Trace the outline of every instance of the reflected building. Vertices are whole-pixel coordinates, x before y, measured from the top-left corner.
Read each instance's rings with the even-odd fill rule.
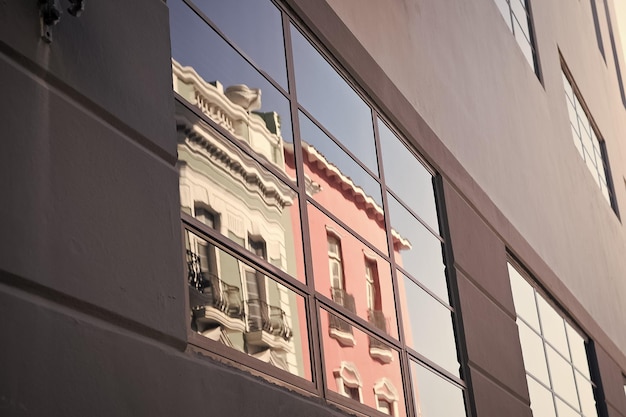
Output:
[[[294,220],[300,217],[296,195],[290,187],[267,170],[256,158],[270,163],[287,178],[296,181],[294,144],[284,142],[280,130],[280,117],[276,112],[256,113],[261,106],[262,91],[242,84],[225,87],[218,81],[207,82],[191,67],[186,67],[172,60],[174,91],[234,138],[235,142],[179,105],[176,119],[178,136],[178,166],[180,177],[181,209],[211,229],[292,276],[302,276],[295,266],[304,264],[300,241],[293,232]],[[193,233],[186,232],[186,247],[191,323],[192,331],[301,377],[305,374],[300,333],[292,331],[294,324],[306,323],[305,317],[299,317],[298,299],[281,284]],[[309,231],[312,249],[314,280],[319,292],[348,312],[367,321],[382,333],[398,339],[398,327],[390,265],[378,254],[313,205],[309,204]],[[368,334],[345,319],[323,309],[322,313],[324,357],[329,389],[389,415],[405,415],[398,352],[378,336]],[[382,206],[358,184],[303,137],[301,142],[306,192],[324,205],[332,203],[333,213],[342,219],[357,223],[366,240],[386,245],[385,216]],[[401,251],[412,248],[410,242],[392,228],[392,246],[397,264],[401,265]],[[293,263],[287,255],[288,250],[296,255]],[[405,304],[404,292],[398,294]]]
[[[295,265],[288,260],[287,251],[293,251],[294,243],[290,208],[294,203],[295,193],[279,181],[242,149],[197,117],[190,120],[188,112],[181,111],[176,115],[181,201],[181,209],[220,234],[283,271],[293,274]],[[193,329],[207,338],[215,340],[297,375],[305,375],[300,342],[293,334],[294,319],[297,323],[297,298],[284,287],[253,267],[239,260],[208,241],[188,232],[186,242],[189,294]],[[174,60],[172,65],[174,90],[230,134],[251,148],[257,155],[269,161],[284,173],[284,145],[280,132],[280,122],[276,113],[253,113],[260,107],[261,91],[238,85],[225,88],[217,81],[208,84],[190,67],[183,67]]]

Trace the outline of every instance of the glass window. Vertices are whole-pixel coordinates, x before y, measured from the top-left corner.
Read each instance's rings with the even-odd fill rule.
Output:
[[[589,365],[585,338],[564,318],[562,313],[555,307],[535,288],[529,282],[522,271],[509,263],[509,273],[514,296],[514,301],[518,317],[517,321],[531,402],[531,408],[535,417],[555,416],[555,407],[559,417],[566,416],[574,416],[597,417],[597,409],[593,392],[596,386],[589,378]],[[519,313],[530,310],[526,307],[535,305],[535,299],[539,307],[539,316],[540,328],[531,328],[528,321]]]
[[[327,382],[328,389],[341,395],[351,398],[376,410],[381,398],[395,403],[393,408],[401,417],[406,415],[404,400],[398,393],[397,387],[403,387],[398,353],[393,347],[372,335],[366,334],[350,321],[325,310],[321,310],[320,319],[321,323],[325,373],[328,375]],[[344,332],[349,332],[354,340],[354,344],[347,346],[337,335],[338,327],[342,327]]]
[[[465,416],[464,393],[454,329],[455,311],[448,299],[447,271],[443,253],[445,238],[439,231],[435,173],[369,102],[355,84],[345,78],[336,63],[298,27],[281,3],[268,0],[237,0],[216,3],[206,0],[170,0],[173,87],[175,102],[181,216],[186,240],[189,341],[196,348],[224,357],[233,364],[319,396],[319,380],[327,385],[320,393],[329,401],[362,414],[380,413],[405,417],[409,408],[428,410],[426,415]],[[413,366],[403,370],[400,358],[409,358]],[[403,337],[398,326],[400,310],[404,316]],[[312,368],[311,355],[322,358],[322,363]],[[411,381],[417,403],[410,394],[405,382]]]
[[[425,417],[432,416],[465,416],[465,411],[463,391],[458,387],[415,362],[411,362],[411,372],[413,388],[413,393],[415,400],[415,411],[416,415]]]
[[[459,376],[459,364],[455,347],[455,341],[451,311],[448,307],[428,294],[409,278],[398,273],[402,307],[404,328],[404,333],[407,344],[417,351],[440,365],[453,375]]]
[[[291,33],[294,50],[293,54],[298,102],[336,138],[370,169],[374,174],[378,174],[371,109],[367,105],[352,88],[308,41],[298,30],[292,27]]]
[[[311,375],[304,299],[255,267],[228,253],[193,232],[187,231],[185,239],[189,298],[191,313],[191,329],[209,340],[223,344],[273,365],[292,374],[309,379]]]
[[[448,292],[442,248],[442,241],[425,227],[401,204],[393,196],[388,195],[390,218],[392,229],[394,255],[397,264],[444,301],[448,303]]]
[[[245,153],[238,146],[178,105],[179,113],[177,120],[179,185],[183,210],[226,237],[236,242],[288,274],[304,281],[301,228],[298,211],[298,195],[290,186],[271,173],[268,169]],[[263,242],[262,255],[254,245],[255,241]],[[214,222],[219,217],[219,223]]]
[[[206,22],[181,0],[173,0],[167,3],[170,11],[174,90],[187,101],[200,109],[202,113],[243,142],[247,143],[258,153],[284,170],[284,142],[292,143],[291,113],[288,99],[209,26]]]
[[[515,38],[526,59],[537,74],[539,70],[536,55],[536,50],[532,26],[532,22],[529,11],[528,0],[494,0],[509,29],[513,32]]]
[[[254,62],[263,70],[264,70],[284,88],[287,89],[286,59],[285,55],[282,30],[281,13],[270,1],[246,0],[230,0],[226,2],[218,2],[207,0],[193,0],[201,12],[210,17],[226,35],[230,39]]]
[[[363,243],[313,206],[308,207],[313,270],[316,290],[351,312],[368,321],[377,329],[396,338],[398,338],[395,302],[390,264]]]
[[[378,127],[380,136],[385,177],[388,187],[424,222],[435,232],[439,232],[436,204],[433,191],[433,179],[432,175],[415,156],[382,121],[378,118]]]
[[[605,144],[600,135],[597,131],[590,115],[583,106],[576,86],[565,67],[562,71],[562,79],[566,97],[566,103],[570,120],[572,127],[572,134],[575,145],[598,186],[600,187],[602,194],[612,207],[617,214],[617,204],[614,197],[614,193],[610,179],[610,172],[608,168],[608,158],[604,149]]]

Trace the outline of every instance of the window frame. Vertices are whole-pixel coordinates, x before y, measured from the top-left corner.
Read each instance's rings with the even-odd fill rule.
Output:
[[[602,173],[604,177],[604,181],[607,188],[608,198],[603,194],[603,198],[608,201],[611,208],[617,217],[621,220],[609,159],[607,148],[606,141],[601,133],[597,124],[592,116],[588,106],[584,99],[580,90],[574,79],[572,73],[567,65],[561,52],[559,51],[561,65],[563,84],[567,81],[573,95],[576,104],[580,104],[582,112],[589,123],[589,127],[592,131],[593,137],[590,139],[596,142],[591,144],[593,146],[597,145],[602,162]],[[573,141],[588,170],[594,178],[594,181],[602,193],[601,179],[596,178],[600,173],[597,161],[594,165],[597,173],[592,172],[583,155],[584,153],[589,154],[589,151],[585,147],[582,137],[584,133],[580,131],[580,137],[575,137],[575,132],[570,132]],[[565,107],[569,106],[571,102],[564,85]],[[572,125],[572,117],[568,108],[567,112],[571,131]],[[576,105],[573,110],[576,112],[577,122],[581,119]],[[596,155],[594,148],[591,150]],[[580,139],[580,145],[576,142]],[[582,129],[579,125],[578,130]]]
[[[531,379],[550,393],[552,400],[552,411],[557,415],[558,409],[557,402],[559,401],[567,406],[572,406],[561,393],[556,391],[552,377],[551,362],[549,353],[552,352],[567,363],[568,368],[572,373],[574,390],[580,411],[572,410],[581,417],[584,413],[578,379],[578,374],[591,384],[592,392],[595,403],[596,417],[604,417],[602,395],[602,389],[593,340],[577,325],[575,321],[534,277],[529,270],[510,253],[507,253],[507,266],[515,270],[533,291],[533,304],[535,305],[539,328],[535,329],[533,323],[529,323],[527,319],[520,316],[518,310],[519,306],[515,306],[515,315],[522,354],[524,354],[524,349],[519,328],[520,324],[526,327],[540,339],[548,378],[547,382],[541,381],[539,377],[528,370],[528,364],[524,361],[524,367],[526,378]],[[563,330],[566,340],[569,358],[565,358],[553,340],[546,335],[542,317],[540,299],[563,321]],[[584,374],[574,362],[572,344],[567,326],[583,340],[588,376]],[[507,271],[512,292],[513,287],[511,273]],[[532,410],[532,397],[531,399],[531,412]]]
[[[184,235],[189,231],[270,277],[304,299],[312,382],[297,376],[197,334],[187,325],[187,332],[191,350],[253,373],[266,379],[301,389],[303,393],[317,395],[339,406],[362,412],[384,415],[371,406],[356,407],[350,403],[345,403],[329,392],[324,382],[327,377],[322,369],[323,353],[321,342],[323,330],[319,324],[319,312],[326,310],[357,326],[365,333],[381,340],[398,351],[403,384],[406,388],[404,404],[407,416],[415,416],[411,385],[411,362],[416,362],[436,372],[452,385],[461,388],[466,404],[466,416],[471,417],[473,408],[468,369],[464,365],[467,361],[461,361],[461,377],[454,376],[408,347],[403,339],[402,316],[398,295],[394,290],[397,321],[400,331],[397,339],[377,329],[367,320],[336,304],[315,289],[311,281],[312,269],[310,263],[305,263],[307,282],[301,282],[250,251],[249,244],[240,245],[217,231],[208,228],[191,215],[181,212],[181,229]],[[364,101],[371,110],[377,156],[380,174],[373,177],[381,186],[383,205],[388,208],[387,193],[394,193],[385,185],[377,123],[377,118],[386,123],[397,137],[426,169],[433,175],[433,191],[441,230],[437,237],[444,245],[444,265],[446,269],[445,279],[452,294],[456,290],[455,277],[443,197],[443,184],[440,176],[405,138],[387,120],[337,62],[303,25],[301,20],[279,2],[275,1],[275,5],[281,10],[290,87],[294,85],[293,76],[293,53],[290,49],[289,24],[294,26]],[[306,182],[299,176],[296,184],[270,163],[264,160],[247,144],[235,141],[233,135],[174,92],[176,102],[223,137],[233,142],[249,156],[298,193],[300,218],[302,231],[304,258],[311,259],[308,227],[307,204],[311,205],[333,220],[372,252],[390,263],[393,288],[397,289],[397,267],[392,254],[384,253],[322,205],[306,195]],[[320,125],[293,97],[294,93],[278,89],[290,100],[294,134],[294,154],[296,166],[302,167],[298,121],[298,111],[302,111],[316,124]],[[227,41],[234,50],[245,57],[245,53],[232,42],[205,16],[192,6],[191,0],[182,0],[208,25]],[[460,358],[464,356],[464,338],[460,330],[460,313],[454,314],[455,325],[455,348]],[[329,135],[349,155],[371,174],[373,173],[341,143]],[[389,245],[392,240],[390,220],[385,214],[385,228]],[[432,234],[432,226],[425,223],[419,216],[412,213]],[[458,307],[460,304],[457,297],[451,297],[450,304]],[[249,62],[253,67],[260,71],[253,62]]]
[[[537,39],[533,17],[531,0],[494,0],[494,3],[500,14],[505,21],[506,25],[513,36],[520,50],[531,67],[539,80],[539,81],[543,83],[543,79],[541,70],[539,54],[538,50]],[[521,34],[526,40],[531,50],[532,56],[532,61],[531,63],[524,52],[516,33],[517,27],[521,24],[517,18],[510,3],[512,1],[519,1],[525,3],[521,6],[525,9],[527,27],[529,32],[527,38],[525,33]],[[505,3],[508,8],[508,21],[500,7],[500,3]]]

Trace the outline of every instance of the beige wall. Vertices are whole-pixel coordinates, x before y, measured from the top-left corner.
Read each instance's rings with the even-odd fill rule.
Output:
[[[626,112],[621,102],[602,2],[598,3],[606,54],[606,65],[597,45],[589,1],[553,0],[532,1],[543,85],[528,64],[492,0],[466,2],[397,0],[394,5],[374,0],[352,2],[331,0],[330,5],[453,154],[495,204],[622,350],[626,353],[626,336],[622,324],[626,319],[626,307],[621,302],[626,296],[626,236],[624,228],[603,197],[573,144],[562,85],[559,53],[560,49],[607,144],[619,207],[626,215],[626,195],[624,187],[624,146],[622,138],[626,135]]]

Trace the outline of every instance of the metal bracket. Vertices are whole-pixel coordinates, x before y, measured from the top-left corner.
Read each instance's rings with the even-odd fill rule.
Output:
[[[57,0],[37,0],[40,13],[41,35],[44,40],[48,43],[52,43],[52,37],[51,28],[59,22],[61,17],[62,12],[57,5]],[[70,5],[67,9],[69,14],[75,17],[79,17],[84,10],[84,0],[68,0]]]

